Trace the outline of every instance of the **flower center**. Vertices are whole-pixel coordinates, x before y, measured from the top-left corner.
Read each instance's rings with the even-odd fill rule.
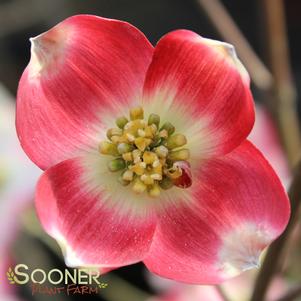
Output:
[[[159,196],[162,189],[165,190],[172,188],[174,185],[185,189],[191,185],[191,179],[187,160],[189,159],[190,154],[188,148],[182,148],[187,142],[186,137],[179,133],[175,133],[175,128],[169,121],[160,126],[160,117],[156,114],[150,114],[147,120],[144,120],[144,110],[140,107],[130,109],[130,121],[125,117],[121,117],[116,119],[117,128],[112,128],[107,131],[107,137],[110,141],[102,141],[99,146],[99,153],[116,157],[108,163],[108,169],[112,172],[120,172],[119,182],[123,185],[131,185],[132,190],[137,193],[142,193],[147,192],[151,197],[155,197]]]

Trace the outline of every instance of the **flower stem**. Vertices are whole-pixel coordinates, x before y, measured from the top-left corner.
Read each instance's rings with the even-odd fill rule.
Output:
[[[286,245],[288,241],[296,223],[298,219],[298,213],[300,209],[301,199],[301,160],[297,167],[289,192],[289,197],[291,204],[291,216],[290,220],[286,229],[280,237],[275,241],[272,244],[268,250],[264,261],[262,267],[256,280],[255,286],[252,297],[251,296],[251,301],[264,301],[266,293],[275,273],[277,272],[279,265],[280,261],[284,254]]]
[[[263,95],[266,105],[273,115],[278,128],[281,141],[286,152],[290,167],[294,167],[299,160],[300,156],[301,143],[300,138],[300,130],[297,113],[296,103],[297,97],[297,93],[292,74],[287,33],[285,13],[285,6],[283,0],[264,0],[259,2],[262,15],[262,21],[264,26],[265,40],[267,43],[267,52],[270,63],[271,70],[274,80],[274,84],[268,95]]]

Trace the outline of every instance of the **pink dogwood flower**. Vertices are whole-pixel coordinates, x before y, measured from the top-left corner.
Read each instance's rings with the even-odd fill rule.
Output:
[[[32,161],[45,170],[37,185],[36,204],[38,215],[46,231],[62,245],[67,266],[98,266],[105,269],[123,266],[143,261],[149,270],[164,277],[190,283],[217,283],[258,265],[259,256],[263,249],[282,233],[289,219],[289,203],[285,192],[276,174],[258,150],[246,139],[254,123],[254,105],[249,86],[249,77],[231,45],[207,39],[187,30],[178,30],[165,35],[154,48],[139,30],[125,22],[86,15],[69,17],[48,31],[32,39],[31,59],[21,78],[18,91],[16,127],[22,146]]]

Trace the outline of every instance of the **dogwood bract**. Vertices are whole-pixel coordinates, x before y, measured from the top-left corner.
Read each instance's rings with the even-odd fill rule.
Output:
[[[17,130],[22,146],[32,161],[45,170],[37,185],[36,200],[37,212],[45,230],[63,246],[66,263],[70,266],[97,266],[108,269],[143,261],[151,271],[165,277],[189,283],[217,283],[257,265],[261,251],[283,231],[289,218],[289,202],[280,181],[268,163],[254,146],[246,140],[254,122],[254,105],[249,86],[249,77],[231,45],[207,39],[187,30],[179,30],[166,34],[154,48],[139,30],[125,22],[86,15],[79,15],[67,19],[48,31],[32,39],[31,59],[20,80],[17,103]]]

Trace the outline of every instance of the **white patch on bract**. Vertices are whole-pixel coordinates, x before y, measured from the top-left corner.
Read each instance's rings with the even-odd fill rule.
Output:
[[[65,238],[58,229],[53,226],[53,228],[48,232],[52,235],[51,236],[55,238],[61,249],[64,256],[65,264],[69,267],[78,267],[83,266],[83,262],[77,257],[75,253],[70,247],[68,244],[66,239]]]
[[[66,245],[65,250],[64,256],[65,262],[65,264],[69,267],[75,268],[85,266],[87,266],[86,262],[85,264],[77,257],[75,253],[71,248]]]
[[[64,236],[56,229],[51,230],[51,234],[57,241],[62,251],[64,258],[65,263],[67,267],[74,268],[80,268],[78,269],[85,268],[96,268],[99,270],[104,267],[103,265],[99,265],[86,262],[79,258],[75,251],[71,248]]]
[[[232,63],[232,64],[237,70],[240,73],[241,77],[245,83],[249,84],[250,82],[250,78],[248,72],[242,63],[239,59],[236,53],[235,48],[234,46],[228,43],[223,42],[206,38],[202,38],[202,39],[206,44],[211,46],[213,47],[225,57],[228,61]]]
[[[53,63],[58,64],[64,57],[63,53],[67,38],[66,35],[66,31],[69,35],[73,32],[68,29],[70,28],[65,26],[64,28],[60,29],[57,26],[35,37],[30,38],[31,46],[31,57],[29,65],[29,79],[33,80],[39,76],[43,70],[47,69],[48,66]],[[52,68],[52,70],[56,70],[59,68]]]
[[[45,60],[47,60],[47,55],[45,55],[43,48],[40,43],[39,40],[39,36],[31,38],[30,37],[31,47],[31,52],[30,71],[31,78],[33,78],[38,75],[39,75],[45,63]]]
[[[264,248],[270,243],[274,236],[264,228],[252,223],[246,223],[239,226],[239,225],[224,236],[222,246],[219,255],[218,269],[224,273],[226,277],[232,277],[237,275],[244,271],[255,268],[259,268],[260,264],[260,255]]]

